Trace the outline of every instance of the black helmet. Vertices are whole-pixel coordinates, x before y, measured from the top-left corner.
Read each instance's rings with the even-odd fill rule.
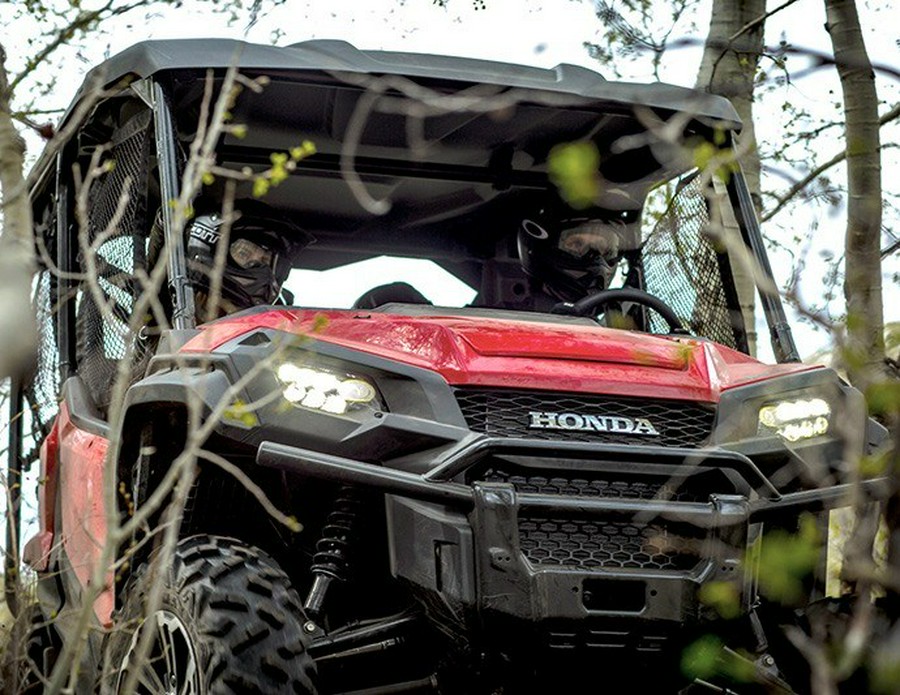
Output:
[[[533,217],[522,220],[518,233],[518,253],[522,267],[526,274],[542,283],[557,299],[568,302],[575,302],[592,292],[603,290],[608,286],[622,257],[623,233],[622,220],[616,213],[609,211],[596,211],[591,214],[555,217],[544,208]]]
[[[235,218],[231,226],[221,286],[222,298],[236,310],[275,302],[298,254],[314,240],[312,236],[278,211],[257,200],[241,200],[235,202]],[[189,225],[187,237],[187,258],[191,279],[197,289],[203,292],[209,292],[211,269],[215,267],[216,248],[222,235],[223,220],[219,212],[209,211],[197,215]]]

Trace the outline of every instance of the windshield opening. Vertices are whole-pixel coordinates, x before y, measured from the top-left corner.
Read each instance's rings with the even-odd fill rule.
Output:
[[[472,302],[477,291],[430,260],[383,255],[378,257],[324,270],[292,269],[284,288],[293,293],[293,304],[304,307],[353,308],[366,293],[378,287],[395,283],[405,283],[415,288],[433,305],[449,307],[463,307]]]

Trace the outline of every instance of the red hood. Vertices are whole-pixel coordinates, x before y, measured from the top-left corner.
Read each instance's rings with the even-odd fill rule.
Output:
[[[790,373],[818,368],[799,364],[766,365],[736,351],[706,341],[651,335],[599,327],[453,315],[409,316],[353,311],[316,311],[293,309],[280,309],[219,320],[203,327],[203,332],[181,348],[187,352],[206,352],[256,328],[273,328],[373,354],[399,362],[436,371],[451,384],[598,393],[716,402],[725,389]]]

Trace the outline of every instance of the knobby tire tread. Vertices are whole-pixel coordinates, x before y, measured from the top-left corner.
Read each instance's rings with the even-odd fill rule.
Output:
[[[307,639],[303,630],[304,617],[299,609],[300,601],[287,576],[266,553],[229,538],[209,536],[194,536],[180,542],[170,567],[160,573],[148,562],[135,572],[124,592],[125,602],[119,616],[126,629],[117,628],[111,632],[107,648],[106,692],[114,692],[108,684],[112,673],[116,672],[124,657],[136,624],[142,613],[145,595],[154,581],[166,581],[162,607],[174,612],[190,627],[207,692],[213,694],[284,692],[288,690],[306,695],[315,694],[315,666],[306,649]]]

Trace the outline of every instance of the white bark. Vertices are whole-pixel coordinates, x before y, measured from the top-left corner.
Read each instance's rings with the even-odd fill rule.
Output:
[[[827,27],[831,38],[843,94],[847,151],[848,215],[845,242],[845,274],[844,289],[847,311],[848,342],[844,357],[850,380],[863,390],[883,373],[885,355],[880,242],[882,214],[882,203],[880,126],[875,78],[862,35],[855,3],[851,0],[825,0]]]
[[[36,344],[35,322],[30,299],[30,293],[35,264],[31,208],[24,182],[24,163],[25,145],[11,118],[8,83],[5,68],[5,53],[0,45],[0,191],[2,195],[2,231],[0,235],[0,378],[19,373],[29,366]]]
[[[730,98],[741,118],[744,126],[740,138],[742,152],[741,163],[757,212],[761,209],[760,164],[753,124],[753,94],[756,71],[763,48],[763,21],[746,28],[765,15],[766,0],[713,0],[710,23],[703,57],[697,79],[697,87]],[[733,257],[731,262],[751,352],[756,354],[755,309],[755,285],[747,263]]]

